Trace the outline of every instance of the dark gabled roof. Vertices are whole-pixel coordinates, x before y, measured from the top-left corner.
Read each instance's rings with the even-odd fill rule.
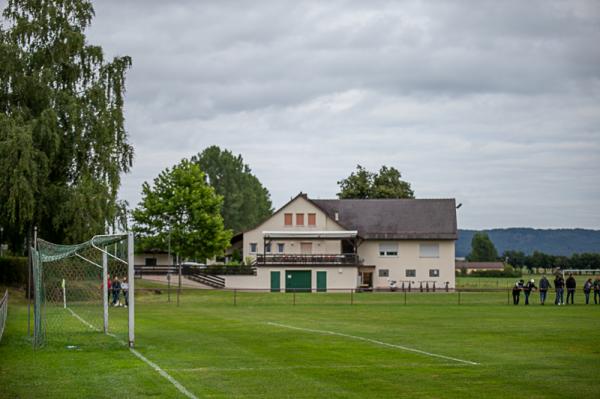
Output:
[[[503,270],[504,268],[504,262],[479,262],[459,261],[455,261],[455,268],[458,269],[466,268],[467,269]]]
[[[457,240],[456,204],[454,199],[342,199],[324,200],[310,199],[314,204],[325,212],[331,219],[336,220],[336,211],[339,216],[338,223],[348,229],[358,230],[358,235],[365,239],[424,239]]]

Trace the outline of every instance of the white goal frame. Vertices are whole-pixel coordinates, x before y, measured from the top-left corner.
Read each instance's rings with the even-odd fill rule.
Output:
[[[565,275],[567,275],[571,273],[578,275],[600,276],[600,269],[566,269],[562,270],[562,268],[560,271],[562,274],[563,279],[565,279]]]

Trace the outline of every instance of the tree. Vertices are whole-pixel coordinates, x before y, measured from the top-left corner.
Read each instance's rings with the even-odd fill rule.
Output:
[[[408,182],[401,180],[401,173],[393,167],[382,166],[378,173],[370,172],[360,165],[357,165],[356,171],[351,173],[350,176],[338,182],[341,190],[337,195],[341,199],[368,199],[391,198],[414,198],[414,194]]]
[[[223,196],[224,200],[221,212],[226,228],[239,232],[254,227],[272,214],[272,205],[269,192],[251,172],[250,166],[244,163],[241,155],[236,156],[230,151],[221,149],[217,146],[211,146],[192,158],[192,162],[197,163],[206,175],[209,183],[219,195]]]
[[[56,242],[81,241],[97,233],[102,233],[122,217],[123,204],[117,198],[121,174],[127,172],[132,164],[133,152],[124,127],[123,96],[125,89],[125,72],[131,65],[131,57],[115,57],[111,62],[105,62],[101,47],[87,44],[84,32],[95,14],[91,3],[85,0],[40,1],[22,0],[9,0],[3,15],[8,27],[0,26],[0,171],[0,223],[4,228],[15,250],[36,224],[43,237]]]
[[[472,249],[470,253],[467,258],[470,261],[477,261],[481,262],[492,261],[496,261],[498,257],[497,251],[493,243],[489,238],[489,237],[486,233],[478,232],[473,237],[471,244]]]
[[[211,258],[216,255],[221,255],[228,246],[233,232],[224,228],[223,219],[220,213],[223,200],[205,180],[205,175],[198,165],[185,159],[171,169],[167,168],[155,179],[152,187],[146,181],[142,187],[142,200],[139,205],[132,213],[134,221],[134,231],[139,234],[140,247],[145,249],[156,248],[166,249],[170,238],[172,251],[184,258],[199,259]]]
[[[520,269],[525,267],[526,263],[527,257],[524,252],[520,251],[509,250],[502,253],[501,259],[512,266]]]

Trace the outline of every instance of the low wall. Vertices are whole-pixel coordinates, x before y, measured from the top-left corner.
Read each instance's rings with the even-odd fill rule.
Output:
[[[327,289],[338,290],[349,290],[357,288],[357,279],[358,271],[357,267],[322,266],[316,267],[308,267],[275,266],[271,267],[258,267],[256,276],[228,275],[224,275],[218,276],[225,279],[225,288],[248,289],[262,289],[266,290],[270,289],[270,279],[271,271],[280,271],[280,286],[282,290],[286,288],[286,270],[311,270],[311,281],[312,289],[316,289],[317,277],[317,271],[323,271],[327,272]]]

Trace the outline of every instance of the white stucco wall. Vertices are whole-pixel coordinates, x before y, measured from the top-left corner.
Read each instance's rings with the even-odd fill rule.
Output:
[[[264,250],[263,245],[263,231],[328,231],[345,230],[318,208],[302,197],[297,198],[266,221],[252,230],[245,232],[243,239],[243,254],[244,258],[249,257],[255,258],[257,254],[262,254]],[[312,240],[308,239],[294,240],[273,239],[271,243],[271,254],[277,254],[277,243],[285,243],[284,253],[295,254],[301,253],[301,242],[312,242],[312,253],[317,254],[337,254],[341,253],[341,240]],[[295,226],[297,213],[304,213],[304,226]],[[308,213],[316,213],[316,226],[308,226]],[[285,213],[293,213],[292,226],[286,226],[284,222]],[[257,243],[257,253],[251,253],[250,249],[250,243]]]
[[[149,253],[145,254],[141,253],[143,254],[135,254],[134,259],[134,264],[137,265],[145,265],[145,259],[148,258],[156,258],[157,260],[157,266],[166,266],[172,264],[170,261],[169,255],[160,253],[158,254],[151,254]]]
[[[322,266],[309,268],[299,267],[282,266],[280,267],[258,267],[256,276],[222,276],[225,280],[225,284],[226,288],[246,289],[259,289],[270,290],[270,279],[271,271],[280,271],[280,284],[281,290],[285,290],[286,284],[286,271],[291,270],[311,270],[311,288],[316,290],[317,286],[317,271],[323,271],[327,272],[327,290],[348,290],[356,288],[358,272],[357,267],[348,267]]]
[[[421,240],[385,241],[374,241],[364,241],[358,248],[358,256],[364,260],[364,266],[375,266],[373,281],[374,288],[389,288],[389,280],[404,281],[414,281],[417,288],[420,281],[436,281],[436,287],[445,287],[445,282],[449,282],[449,288],[455,288],[455,242],[450,240],[436,241]],[[437,243],[439,247],[439,258],[421,258],[419,246],[422,243]],[[379,256],[379,243],[397,242],[398,246],[398,256]],[[379,277],[379,269],[389,269],[389,277]],[[416,269],[416,277],[406,277],[406,269]],[[429,277],[429,269],[439,269],[439,277]]]

